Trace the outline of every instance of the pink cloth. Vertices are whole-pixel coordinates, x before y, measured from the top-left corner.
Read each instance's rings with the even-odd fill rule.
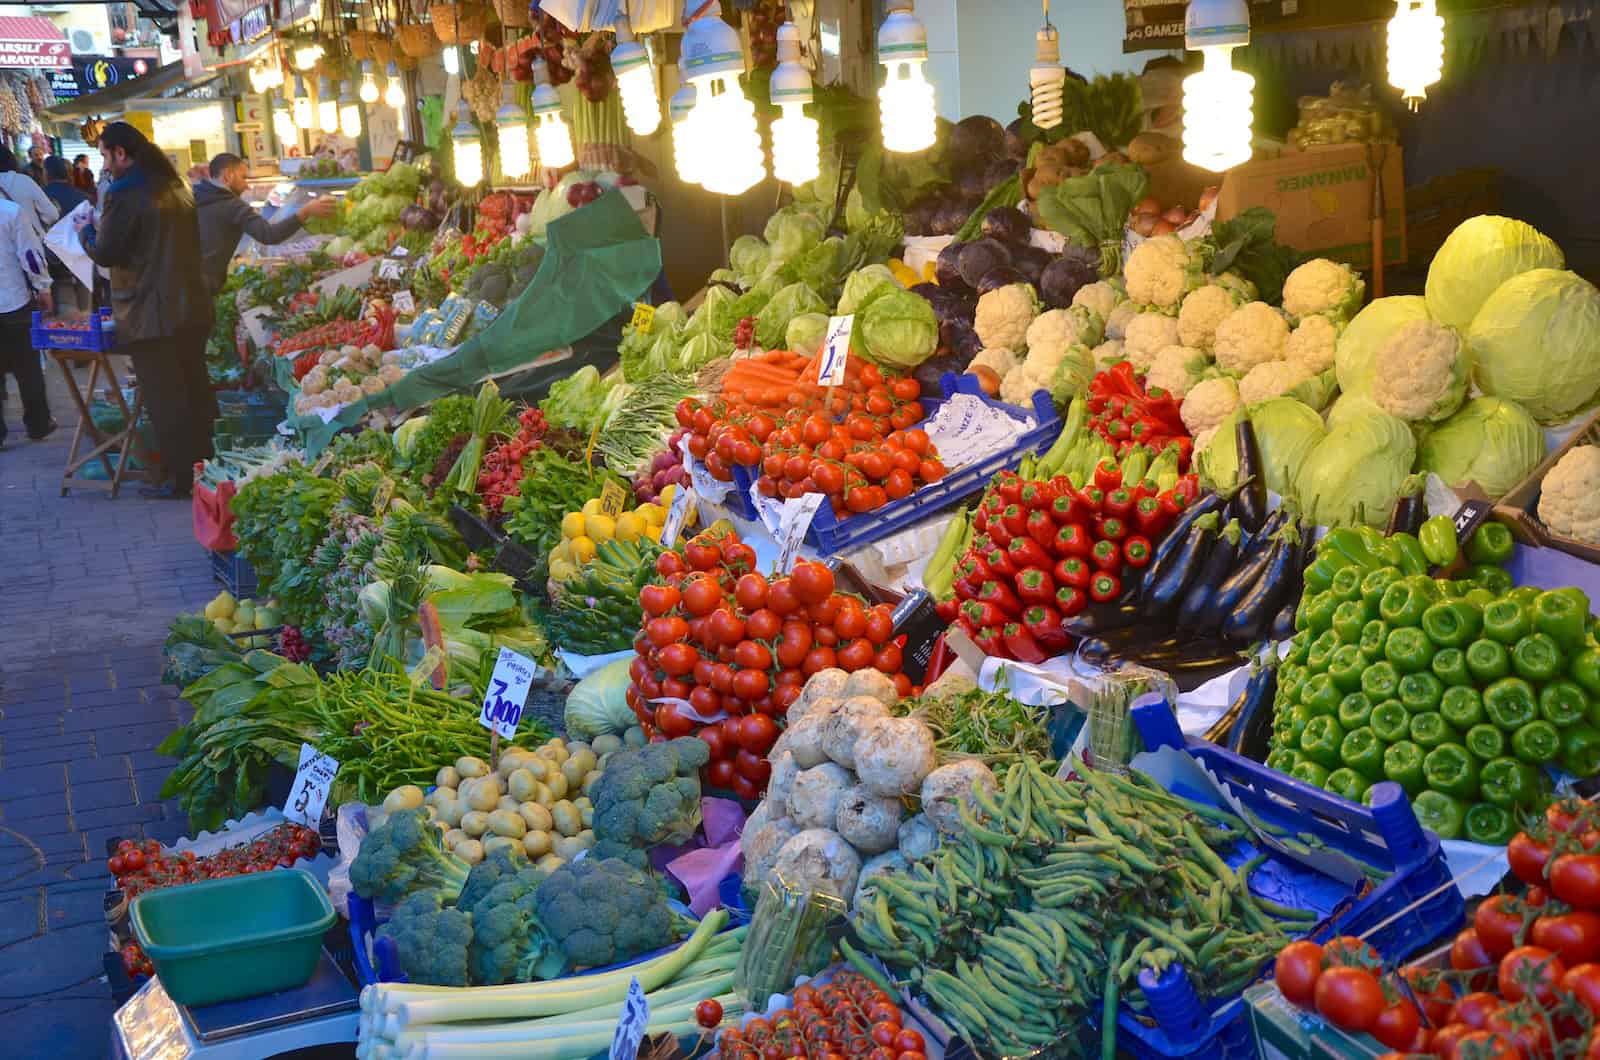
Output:
[[[739,840],[746,817],[741,806],[736,801],[717,798],[703,798],[702,805],[704,840],[688,847],[666,864],[664,869],[683,884],[689,895],[689,907],[698,916],[703,916],[719,904],[719,884],[726,876],[741,871],[742,861]]]

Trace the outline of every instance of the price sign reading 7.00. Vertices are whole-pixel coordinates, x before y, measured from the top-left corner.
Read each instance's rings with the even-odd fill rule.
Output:
[[[480,724],[508,741],[515,736],[537,666],[531,659],[502,647],[481,706]]]

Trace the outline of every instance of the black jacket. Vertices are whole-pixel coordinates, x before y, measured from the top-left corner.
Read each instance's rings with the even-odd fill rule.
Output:
[[[263,245],[275,245],[286,241],[300,229],[300,222],[293,212],[278,221],[269,221],[229,189],[208,180],[195,184],[194,193],[199,222],[200,244],[204,278],[208,291],[214,293],[221,289],[226,279],[227,267],[235,252],[242,235],[247,234]]]
[[[84,229],[83,249],[93,261],[111,271],[112,303],[121,343],[169,337],[190,329],[210,326],[213,302],[202,280],[199,232],[193,198],[185,184],[153,181],[139,168],[107,185],[97,227]]]

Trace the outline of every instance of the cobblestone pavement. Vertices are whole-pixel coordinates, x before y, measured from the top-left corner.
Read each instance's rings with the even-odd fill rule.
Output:
[[[12,1029],[7,1053],[15,1057],[95,1058],[107,1055],[112,1000],[101,969],[108,938],[101,904],[109,876],[104,868],[106,839],[121,836],[174,840],[186,831],[182,812],[157,794],[173,762],[153,750],[179,720],[177,690],[160,685],[161,644],[172,615],[201,607],[214,593],[205,553],[193,539],[187,503],[141,499],[134,484],[113,501],[107,491],[77,490],[60,498],[60,478],[76,414],[56,366],[47,364],[51,407],[62,428],[41,444],[25,440],[14,383],[3,409],[10,432],[0,456],[0,706],[0,1009]]]

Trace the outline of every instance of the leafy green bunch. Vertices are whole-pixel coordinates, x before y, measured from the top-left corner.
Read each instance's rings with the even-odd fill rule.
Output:
[[[321,609],[324,588],[311,565],[312,557],[328,533],[330,515],[342,492],[336,482],[317,476],[303,464],[289,464],[277,473],[247,482],[232,501],[239,552],[255,568],[263,594],[277,597],[287,623],[300,627],[314,626]]]

